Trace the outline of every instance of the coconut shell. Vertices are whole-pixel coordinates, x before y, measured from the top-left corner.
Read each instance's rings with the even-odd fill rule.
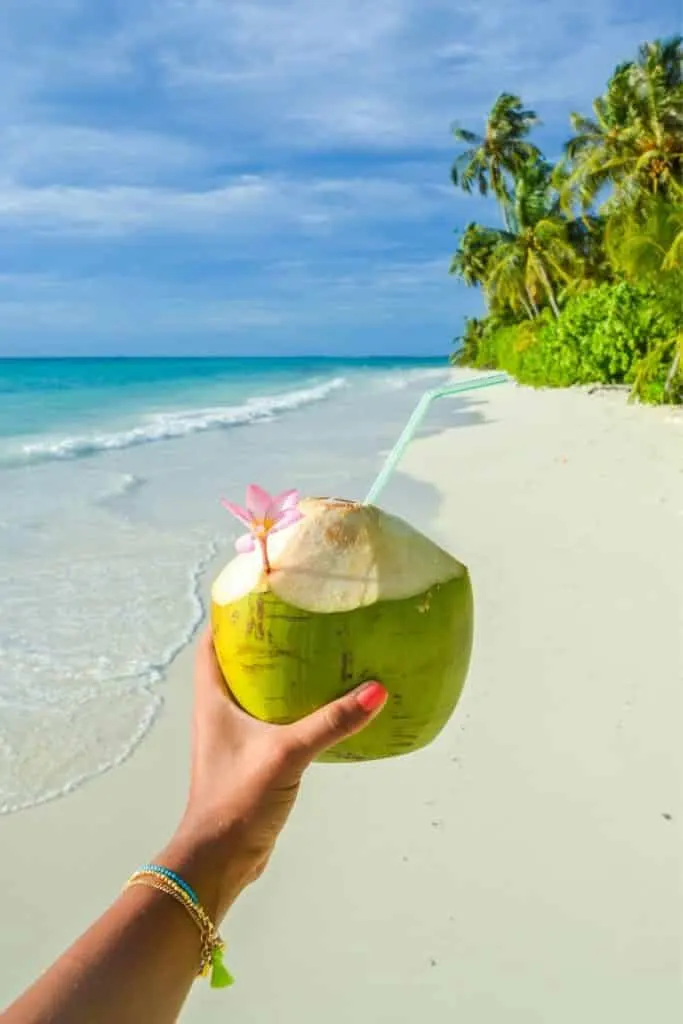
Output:
[[[464,685],[470,659],[473,629],[473,600],[468,572],[456,562],[459,570],[455,578],[429,586],[423,592],[395,600],[380,600],[348,611],[323,613],[303,609],[283,600],[269,588],[259,587],[234,601],[222,604],[212,601],[211,614],[217,657],[234,697],[249,714],[270,723],[286,723],[295,721],[367,680],[380,680],[390,692],[385,710],[364,730],[339,744],[320,758],[327,761],[360,761],[392,756],[420,749],[436,737],[452,714]]]

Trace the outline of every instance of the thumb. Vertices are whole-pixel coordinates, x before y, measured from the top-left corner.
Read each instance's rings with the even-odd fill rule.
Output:
[[[287,727],[292,744],[300,753],[305,764],[330,747],[363,729],[383,709],[389,693],[383,685],[375,681],[370,681],[362,684],[336,701],[326,705],[305,718]]]

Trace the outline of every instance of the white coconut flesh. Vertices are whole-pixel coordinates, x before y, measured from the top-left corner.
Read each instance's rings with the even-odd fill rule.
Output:
[[[373,506],[338,500],[314,498],[300,502],[303,519],[268,537],[268,552],[272,572],[265,576],[260,549],[239,555],[228,564],[214,583],[211,596],[216,605],[230,604],[253,592],[270,591],[283,601],[298,608],[317,613],[345,612],[384,601],[400,600],[423,594],[432,587],[466,575],[465,567],[422,534],[400,519]]]

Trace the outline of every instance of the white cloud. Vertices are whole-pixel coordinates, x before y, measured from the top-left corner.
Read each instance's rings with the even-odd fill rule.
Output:
[[[38,188],[31,188],[10,183],[0,184],[0,221],[32,227],[39,231],[98,233],[109,235],[124,235],[147,228],[204,231],[224,220],[248,216],[250,212],[261,207],[271,194],[272,188],[268,183],[248,178],[221,188],[205,191],[183,191],[167,189],[120,186],[93,188],[56,185]]]
[[[677,0],[667,0],[657,9],[642,5],[638,18],[624,16],[622,0],[490,0],[375,0],[370,5],[357,0],[148,0],[144,3],[122,0],[103,8],[103,27],[84,30],[81,45],[70,45],[69,25],[78,26],[94,8],[85,0],[62,0],[57,4],[41,0],[6,0],[0,24],[5,30],[3,85],[12,102],[23,95],[32,123],[54,89],[98,86],[155,88],[157,102],[175,105],[200,131],[220,132],[222,149],[228,153],[234,138],[248,135],[253,151],[272,144],[299,151],[320,146],[450,148],[449,127],[452,120],[472,121],[481,117],[498,90],[521,91],[527,101],[540,106],[572,101],[586,107],[618,60],[624,59],[642,38],[666,31],[667,6],[673,32]]]
[[[227,93],[246,104],[271,137],[302,150],[316,144],[358,144],[378,148],[396,145],[449,147],[448,126],[453,119],[464,121],[481,117],[499,90],[519,91],[533,104],[572,100],[585,107],[602,86],[615,63],[626,58],[641,39],[664,31],[665,13],[644,7],[639,19],[625,19],[621,0],[523,0],[513,5],[506,0],[384,0],[363,6],[358,0],[253,0],[229,4],[218,0],[184,0],[165,8],[164,27],[160,26],[165,66],[179,92]]]
[[[158,175],[163,183],[174,173],[240,163],[247,166],[330,148],[359,148],[379,154],[401,149],[415,153],[453,150],[449,128],[453,120],[476,125],[501,89],[519,92],[559,129],[566,127],[567,104],[586,109],[617,61],[625,58],[643,38],[664,32],[668,6],[672,30],[676,0],[664,0],[657,10],[643,3],[638,17],[626,18],[621,0],[490,0],[375,0],[371,5],[355,0],[122,0],[101,7],[101,27],[88,0],[7,0],[0,12],[0,48],[5,70],[0,107],[0,145],[4,140],[5,166],[21,180],[45,158],[45,174],[62,184],[73,182],[74,172],[97,180],[142,185]],[[135,118],[142,113],[145,126],[94,124],[88,97],[92,89],[112,90]],[[152,102],[167,125],[151,131],[148,106]],[[69,28],[86,25],[72,43]]]
[[[247,234],[260,237],[284,226],[314,236],[360,221],[366,225],[394,221],[398,215],[405,224],[438,213],[453,191],[437,184],[375,178],[323,179],[241,176],[218,188],[200,190],[123,186],[90,187],[55,185],[34,188],[0,180],[0,224],[46,233],[123,237],[142,232],[176,232],[200,235],[221,232],[227,238]]]
[[[179,175],[202,171],[206,165],[207,156],[201,147],[185,139],[157,132],[123,129],[116,130],[84,125],[42,123],[8,124],[0,127],[0,148],[4,176],[23,182],[55,182],[66,183],[74,181],[130,183],[153,182],[161,183]]]

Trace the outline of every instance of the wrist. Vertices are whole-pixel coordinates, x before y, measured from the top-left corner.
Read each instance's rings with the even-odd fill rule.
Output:
[[[226,842],[198,835],[182,824],[166,847],[156,856],[155,863],[168,868],[180,876],[196,893],[200,902],[216,926],[221,921],[237,894],[232,895],[227,881],[229,856]]]

